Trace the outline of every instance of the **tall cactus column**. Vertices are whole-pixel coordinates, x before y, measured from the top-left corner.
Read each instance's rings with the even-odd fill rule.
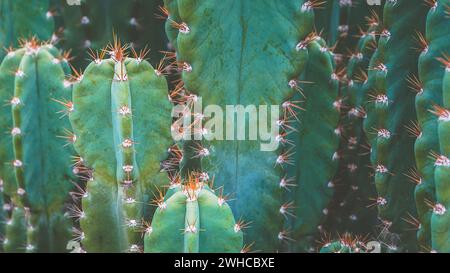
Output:
[[[422,31],[424,27],[423,23],[426,13],[420,0],[409,1],[398,0],[396,1],[387,1],[384,6],[383,27],[378,44],[378,47],[371,60],[366,98],[368,102],[366,107],[367,115],[364,124],[364,128],[369,138],[372,150],[371,160],[375,175],[375,180],[378,196],[374,198],[373,202],[378,208],[379,216],[383,223],[383,232],[388,231],[401,234],[406,250],[415,251],[415,243],[403,219],[408,217],[408,213],[415,215],[413,195],[414,186],[404,174],[415,166],[414,157],[414,140],[405,128],[415,117],[414,95],[408,88],[407,76],[417,71],[417,64],[418,52],[414,50],[414,39],[415,31]]]
[[[66,141],[64,134],[64,129],[69,127],[68,121],[58,117],[59,104],[52,100],[58,98],[63,99],[70,97],[70,89],[64,80],[67,67],[66,55],[62,55],[50,44],[41,44],[35,38],[23,43],[23,48],[16,51],[10,51],[2,63],[1,70],[6,76],[5,80],[0,82],[0,94],[9,97],[12,121],[8,128],[11,134],[9,146],[2,142],[2,148],[8,151],[1,156],[11,156],[10,148],[13,152],[11,158],[2,158],[2,162],[9,161],[14,172],[14,179],[9,175],[4,175],[5,191],[10,197],[15,207],[12,218],[8,223],[5,237],[4,246],[6,251],[55,252],[65,252],[65,245],[70,237],[71,223],[64,213],[64,205],[72,186],[70,182],[73,178],[70,160],[71,156],[71,151],[65,147]],[[26,228],[26,236],[19,230],[24,228],[19,224],[25,216]],[[21,238],[19,243],[14,242],[14,238]],[[10,169],[3,169],[4,172],[10,172]]]
[[[77,210],[82,229],[80,239],[85,250],[89,252],[135,252],[142,250],[142,237],[140,233],[143,225],[142,220],[146,210],[154,210],[149,204],[156,186],[161,186],[168,182],[167,174],[160,172],[160,163],[167,155],[167,149],[170,145],[171,104],[167,99],[167,84],[164,76],[157,74],[155,69],[145,60],[145,54],[135,54],[134,58],[127,58],[127,45],[122,47],[117,39],[104,52],[109,51],[111,59],[103,59],[104,53],[93,55],[93,61],[87,68],[84,75],[79,75],[74,87],[73,98],[74,109],[69,115],[76,137],[75,148],[80,154],[82,162],[92,169],[86,190],[82,198],[82,208]]]
[[[322,189],[326,192],[328,181],[315,180],[310,165],[296,166],[304,169],[303,176],[290,177],[286,172],[289,165],[295,163],[294,153],[301,153],[286,136],[291,133],[295,135],[292,125],[302,117],[297,111],[302,105],[301,100],[311,100],[309,115],[313,116],[316,107],[325,107],[324,123],[308,124],[309,120],[305,117],[304,128],[311,126],[310,132],[321,130],[327,131],[324,143],[306,144],[318,150],[308,151],[308,155],[317,154],[317,158],[324,159],[325,177],[330,169],[334,175],[333,156],[337,148],[338,138],[333,132],[336,128],[339,114],[333,106],[337,96],[337,79],[333,77],[332,61],[327,47],[316,34],[312,34],[316,1],[284,1],[282,5],[273,1],[259,1],[257,6],[247,1],[200,1],[196,0],[182,1],[166,0],[165,5],[168,11],[167,34],[176,51],[184,85],[184,103],[188,106],[201,99],[204,107],[217,104],[225,111],[227,105],[248,107],[246,115],[257,116],[257,107],[274,105],[284,112],[272,126],[281,129],[271,137],[280,143],[279,148],[273,151],[261,151],[261,144],[269,141],[258,139],[236,139],[237,130],[249,131],[248,117],[243,117],[228,128],[225,120],[220,126],[235,133],[233,140],[225,140],[227,132],[223,128],[223,139],[213,139],[209,138],[216,129],[205,126],[206,130],[201,130],[207,142],[185,145],[183,168],[194,166],[193,161],[200,159],[202,170],[194,169],[201,172],[203,177],[214,177],[215,185],[224,186],[224,192],[234,200],[230,204],[236,217],[252,222],[251,227],[245,232],[247,244],[254,242],[254,248],[265,252],[284,251],[290,243],[293,249],[302,238],[301,223],[310,223],[315,233],[323,214],[308,214],[308,203],[297,199],[301,194],[293,194],[292,188],[302,192],[308,183],[314,190],[310,196],[317,194],[319,207],[327,203],[330,193],[322,198]],[[313,47],[314,59],[324,66],[314,68],[327,91],[320,95],[316,92],[307,92],[305,87],[301,86],[302,74],[308,61],[308,50]],[[321,104],[320,99],[314,100],[315,95],[328,98]],[[297,215],[297,207],[305,210],[303,215]],[[307,98],[293,95],[302,93],[302,88]],[[229,117],[235,119],[236,113],[228,113]],[[294,232],[293,217],[297,222]],[[313,218],[303,218],[304,214]],[[296,175],[294,170],[288,173]],[[304,178],[301,184],[296,183]],[[223,13],[229,14],[224,18]]]
[[[423,249],[428,250],[432,249],[431,242],[431,232],[430,228],[433,211],[431,204],[435,203],[436,199],[435,194],[435,159],[430,154],[438,152],[440,147],[438,132],[439,116],[434,114],[434,105],[442,105],[442,81],[444,74],[444,70],[439,65],[437,58],[448,49],[450,36],[448,32],[449,21],[445,16],[445,7],[450,1],[444,1],[430,1],[430,9],[428,13],[426,27],[426,35],[424,36],[419,33],[417,38],[418,42],[417,46],[421,52],[419,60],[419,80],[413,77],[409,78],[413,88],[417,92],[416,99],[416,107],[418,119],[418,125],[415,133],[417,137],[415,147],[418,175],[415,180],[418,184],[416,188],[416,205],[418,212],[421,225],[418,234],[419,243]]]

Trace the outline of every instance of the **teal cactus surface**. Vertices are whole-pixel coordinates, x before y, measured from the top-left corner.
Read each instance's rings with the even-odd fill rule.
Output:
[[[339,110],[332,106],[337,99],[337,79],[333,77],[334,72],[331,54],[323,40],[312,32],[314,23],[313,2],[287,1],[282,6],[272,1],[260,1],[257,7],[241,0],[238,5],[228,2],[196,1],[164,1],[169,15],[166,27],[169,39],[176,49],[177,61],[182,66],[182,79],[186,91],[185,104],[192,103],[192,99],[201,98],[204,105],[219,105],[225,109],[227,105],[280,105],[283,113],[278,120],[278,125],[288,130],[298,117],[301,124],[309,124],[315,115],[313,111],[318,109],[322,111],[319,122],[314,122],[315,128],[291,135],[299,145],[290,147],[291,140],[282,136],[287,132],[280,132],[278,139],[283,141],[284,146],[275,151],[260,151],[261,141],[231,141],[209,140],[202,143],[185,143],[183,167],[213,177],[216,185],[223,186],[226,193],[232,195],[235,200],[231,205],[234,215],[253,223],[252,228],[246,232],[246,243],[254,242],[255,249],[267,252],[291,249],[305,249],[304,244],[289,244],[293,240],[305,239],[311,232],[315,233],[323,215],[321,211],[332,194],[327,185],[334,173],[336,164],[333,160],[339,138],[334,134],[339,116]],[[319,131],[324,134],[322,146],[307,146],[302,143]],[[301,190],[302,186],[326,194],[315,199],[306,195],[307,190]],[[313,81],[326,91],[320,94],[316,85],[305,86],[301,84],[303,72],[307,80]],[[304,115],[299,110],[305,106],[307,110]],[[224,22],[223,13],[226,9],[228,16]],[[314,202],[298,201],[304,197]],[[313,164],[320,164],[316,172],[308,172],[317,168]],[[260,35],[260,28],[264,29],[265,35]],[[201,160],[201,168],[194,162]],[[306,72],[304,67],[309,67],[311,72]],[[208,44],[208,51],[201,46]],[[308,62],[309,54],[314,61]],[[304,106],[299,100],[307,101]],[[249,125],[243,125],[248,132]],[[309,170],[302,173],[302,167]],[[257,58],[262,53],[265,58]],[[264,81],[269,76],[272,80]],[[199,154],[200,150],[208,153]],[[313,156],[308,161],[306,156]],[[299,162],[305,165],[294,165]],[[313,176],[319,175],[319,180]]]
[[[71,151],[64,146],[69,138],[64,132],[71,126],[67,120],[61,119],[58,114],[59,108],[57,101],[63,101],[70,97],[71,89],[65,82],[66,55],[60,54],[52,44],[42,44],[34,39],[25,41],[22,48],[15,51],[10,51],[4,59],[0,68],[4,77],[0,84],[0,92],[3,97],[8,97],[9,104],[6,108],[10,111],[9,115],[5,113],[6,120],[11,124],[2,124],[10,134],[6,141],[2,141],[2,163],[9,166],[2,168],[2,177],[6,194],[12,200],[13,206],[21,208],[20,214],[25,216],[27,244],[21,246],[22,250],[33,252],[64,252],[66,241],[70,238],[71,222],[64,214],[65,203],[72,187],[71,181],[73,177],[71,165]],[[12,241],[9,231],[13,232],[12,236],[18,237],[18,231],[7,228],[4,240]],[[12,222],[17,222],[22,216],[15,215],[18,210],[14,210]]]
[[[147,227],[145,237],[145,252],[164,252],[175,253],[179,252],[188,253],[212,253],[216,252],[225,253],[239,253],[243,248],[243,230],[247,224],[243,222],[236,222],[229,206],[221,195],[217,196],[207,185],[197,179],[192,178],[183,184],[179,183],[173,183],[170,187],[164,198],[157,200],[158,207],[153,217],[151,226]]]
[[[408,87],[407,76],[417,72],[418,52],[414,48],[414,39],[415,31],[423,31],[426,12],[421,1],[403,1],[387,1],[384,6],[383,19],[383,29],[380,34],[377,50],[372,57],[369,67],[369,76],[366,91],[366,107],[367,117],[364,122],[364,128],[371,146],[371,159],[378,196],[373,197],[373,203],[378,209],[379,217],[383,223],[384,230],[396,233],[400,233],[403,238],[405,248],[415,252],[416,244],[412,238],[405,219],[410,215],[415,215],[415,208],[413,195],[414,187],[405,174],[415,166],[414,154],[414,138],[411,137],[406,128],[415,117],[414,94]]]
[[[423,250],[428,250],[432,249],[431,227],[431,219],[433,212],[431,204],[435,203],[436,199],[435,184],[435,158],[429,155],[440,150],[440,141],[438,132],[439,120],[439,116],[434,113],[434,105],[442,106],[443,102],[443,97],[442,88],[444,72],[437,59],[442,53],[448,50],[450,36],[447,30],[449,23],[448,19],[445,14],[445,8],[450,2],[446,1],[430,1],[431,6],[427,16],[425,35],[418,33],[418,48],[421,52],[419,59],[418,69],[419,75],[418,79],[413,76],[410,77],[411,87],[417,92],[416,99],[416,107],[418,120],[417,125],[412,125],[415,130],[411,129],[417,138],[415,145],[415,150],[417,169],[416,175],[411,175],[417,184],[415,196],[416,196],[416,204],[420,226],[418,233],[419,244]]]
[[[78,208],[77,213],[82,229],[81,243],[87,252],[115,252],[136,251],[143,247],[140,230],[144,216],[152,213],[153,207],[149,205],[155,191],[155,186],[161,187],[168,182],[167,174],[160,172],[160,162],[167,157],[167,150],[171,144],[170,130],[171,118],[171,104],[167,98],[167,83],[163,75],[159,74],[145,59],[144,53],[135,55],[131,58],[127,57],[127,45],[123,46],[117,40],[108,48],[111,58],[104,60],[104,54],[93,55],[93,61],[74,83],[73,100],[74,109],[69,115],[77,140],[74,145],[83,163],[90,168],[86,189],[82,197],[82,208]]]

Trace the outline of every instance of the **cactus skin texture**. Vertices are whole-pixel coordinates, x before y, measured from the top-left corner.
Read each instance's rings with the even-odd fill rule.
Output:
[[[171,105],[167,98],[167,83],[163,75],[157,75],[154,68],[145,60],[143,54],[128,58],[125,51],[126,46],[122,47],[116,39],[114,43],[107,49],[111,54],[111,59],[103,59],[103,54],[94,55],[94,60],[87,68],[84,75],[79,77],[74,86],[73,95],[74,110],[69,115],[77,140],[75,147],[85,165],[93,169],[89,176],[85,193],[82,199],[82,211],[79,215],[82,232],[81,243],[87,252],[114,252],[137,251],[142,247],[142,237],[139,232],[145,214],[153,209],[148,205],[156,186],[162,186],[168,179],[165,173],[160,172],[160,163],[167,154],[167,149],[171,144],[170,130],[171,118]]]
[[[435,168],[439,165],[435,164],[436,158],[429,155],[439,151],[440,143],[438,132],[439,116],[435,114],[433,106],[443,104],[442,81],[445,72],[439,65],[437,58],[441,57],[442,52],[446,52],[449,46],[450,36],[448,32],[449,20],[446,16],[445,11],[445,6],[450,4],[447,0],[442,1],[430,1],[431,6],[427,16],[425,37],[418,35],[419,47],[421,51],[419,59],[419,80],[415,77],[410,77],[411,88],[417,92],[416,99],[416,106],[418,122],[416,134],[415,152],[417,168],[417,174],[414,179],[417,183],[415,194],[418,219],[421,224],[417,235],[419,244],[423,249],[428,250],[432,249],[431,239],[431,221],[433,210],[430,204],[434,204],[436,200],[435,185]]]
[[[71,164],[71,151],[65,147],[66,141],[63,130],[71,125],[67,121],[58,117],[59,104],[52,99],[64,100],[70,97],[70,88],[64,85],[66,62],[66,55],[62,55],[50,44],[42,44],[33,38],[23,43],[23,48],[9,52],[3,61],[0,70],[3,78],[0,84],[0,92],[2,96],[8,97],[11,122],[6,131],[10,131],[9,144],[2,142],[2,148],[8,151],[2,155],[2,162],[8,164],[13,167],[14,177],[10,173],[3,178],[5,186],[5,193],[10,197],[15,208],[10,222],[13,228],[7,227],[4,246],[5,251],[50,252],[64,252],[66,242],[70,239],[71,227],[71,221],[64,214],[64,205],[72,186],[70,182],[73,178]],[[26,244],[15,245],[14,238],[23,238],[24,234],[18,234],[26,228]],[[2,171],[12,171],[4,168]],[[4,158],[5,155],[13,157]],[[25,222],[26,226],[20,226]]]
[[[288,219],[285,229],[291,233],[284,236],[295,238],[296,242],[289,244],[288,250],[292,252],[304,252],[313,250],[313,238],[321,229],[321,225],[328,213],[328,206],[334,191],[333,177],[337,169],[339,156],[338,149],[340,136],[337,132],[340,112],[341,101],[338,97],[338,89],[339,81],[334,71],[333,57],[324,40],[319,37],[307,47],[309,57],[302,80],[306,82],[302,87],[305,98],[296,93],[293,100],[305,100],[300,106],[305,110],[299,110],[297,114],[300,121],[292,126],[299,132],[294,132],[288,137],[292,142],[295,149],[294,161],[292,166],[286,166],[286,171],[282,178],[288,179],[293,177],[295,186],[288,189],[285,200],[292,200],[294,204],[293,213],[295,217]],[[317,141],[320,145],[309,145]]]
[[[415,166],[414,153],[414,140],[405,128],[415,116],[414,101],[414,95],[408,87],[407,76],[413,73],[417,73],[417,63],[418,53],[414,48],[414,31],[423,31],[426,12],[421,1],[387,1],[384,7],[383,28],[378,43],[378,47],[371,60],[369,67],[369,76],[366,97],[367,104],[365,108],[367,112],[367,117],[364,122],[364,128],[371,146],[371,159],[378,196],[373,198],[373,206],[378,208],[379,217],[385,227],[384,230],[400,234],[404,249],[399,251],[415,251],[416,244],[410,233],[411,229],[404,220],[410,215],[415,215],[415,209],[413,197],[414,186],[404,174]]]
[[[242,222],[236,222],[230,208],[222,196],[216,196],[214,192],[205,184],[197,179],[190,178],[185,184],[177,183],[173,183],[163,199],[158,203],[158,207],[153,217],[152,223],[151,227],[147,228],[145,238],[145,252],[186,253],[239,253],[243,247],[243,234],[242,229],[247,226]]]
[[[50,1],[46,0],[2,0],[0,3],[0,48],[14,47],[18,45],[18,39],[26,37],[35,36],[39,39],[44,40],[52,39],[55,26],[54,23],[53,14],[49,11]],[[3,51],[0,54],[0,62],[4,56]]]
[[[313,1],[284,1],[282,5],[273,1],[259,1],[256,6],[246,1],[177,1],[165,0],[165,6],[170,13],[166,28],[169,39],[176,49],[178,62],[193,69],[183,69],[182,76],[185,89],[201,98],[204,105],[218,105],[225,109],[227,105],[270,105],[283,105],[289,120],[279,120],[293,125],[295,118],[288,114],[294,111],[301,123],[314,127],[293,137],[303,150],[297,145],[291,151],[289,143],[275,151],[260,151],[260,141],[241,140],[233,141],[212,140],[203,142],[201,147],[208,150],[208,156],[190,155],[192,145],[184,145],[184,160],[181,167],[207,173],[209,177],[214,177],[214,185],[223,186],[226,194],[231,194],[234,200],[230,205],[236,217],[252,222],[252,228],[246,231],[246,243],[255,242],[254,248],[264,252],[286,251],[290,249],[308,249],[307,244],[299,241],[318,231],[317,227],[323,217],[322,211],[332,194],[326,185],[334,174],[336,162],[332,161],[339,139],[333,132],[337,125],[339,112],[332,106],[337,97],[337,80],[332,78],[333,68],[332,57],[323,41],[317,35],[310,35],[313,29]],[[299,95],[302,75],[308,62],[309,49],[318,64],[308,63],[311,71],[304,77],[325,88],[325,92],[318,92],[318,86],[302,86],[306,99]],[[310,137],[320,135],[319,131],[324,134],[321,145],[303,145]],[[295,103],[300,99],[306,101],[306,114],[300,114],[295,110],[305,105]],[[324,123],[318,122],[310,123],[317,115],[317,109],[324,110],[319,116]],[[296,169],[287,167],[295,162],[305,163]],[[192,162],[200,156],[201,170]],[[223,15],[225,11],[230,15],[224,20]],[[314,202],[300,201],[302,197]],[[208,50],[202,46],[208,44]],[[320,75],[313,75],[315,70]],[[313,175],[319,175],[319,180]]]

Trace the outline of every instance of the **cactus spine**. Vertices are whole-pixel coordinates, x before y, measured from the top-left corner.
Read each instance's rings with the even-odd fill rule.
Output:
[[[416,204],[420,224],[418,234],[418,240],[421,248],[428,251],[432,249],[431,226],[431,219],[433,212],[433,206],[436,201],[435,184],[435,159],[429,154],[434,154],[440,149],[438,132],[439,116],[434,114],[433,107],[436,105],[442,105],[443,101],[442,86],[442,79],[444,75],[444,70],[438,66],[438,62],[437,58],[448,48],[450,35],[447,33],[448,21],[445,17],[445,6],[450,3],[447,1],[429,1],[430,7],[426,22],[426,34],[424,36],[418,32],[417,38],[419,46],[418,47],[421,52],[419,59],[419,78],[412,76],[409,79],[412,89],[417,92],[416,99],[416,107],[418,120],[417,125],[412,125],[411,131],[417,137],[415,145],[415,152],[417,168],[417,172],[412,172],[410,176],[417,184],[415,192]]]
[[[225,201],[223,196],[216,196],[212,190],[205,184],[194,178],[190,178],[183,186],[181,183],[173,183],[165,197],[158,202],[158,207],[154,215],[151,227],[146,230],[145,241],[145,252],[165,252],[204,253],[219,252],[224,253],[233,252],[237,253],[241,251],[243,246],[243,236],[242,229],[246,227],[246,224],[242,222],[235,222],[231,209]]]

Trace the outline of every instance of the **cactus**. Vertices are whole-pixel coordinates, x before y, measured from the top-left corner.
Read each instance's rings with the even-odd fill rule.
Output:
[[[178,252],[191,253],[205,253],[218,252],[225,253],[232,252],[237,253],[241,251],[243,246],[243,235],[242,230],[248,225],[240,220],[236,223],[230,208],[222,195],[216,196],[207,184],[194,178],[188,178],[184,185],[180,183],[173,183],[164,198],[157,201],[158,207],[154,215],[151,226],[146,229],[145,240],[145,252],[164,252],[174,253]]]
[[[435,177],[436,199],[436,204],[433,205],[433,214],[431,218],[432,246],[435,251],[446,253],[450,252],[450,229],[448,213],[448,209],[450,206],[449,172],[450,162],[449,136],[450,96],[450,75],[449,77],[450,63],[447,56],[446,62],[446,70],[443,82],[443,87],[444,109],[441,108],[439,114],[439,126],[440,154],[435,159]]]
[[[431,242],[431,219],[433,211],[430,205],[436,202],[435,189],[435,159],[429,154],[439,151],[438,123],[439,117],[432,112],[435,105],[442,105],[442,80],[444,73],[443,69],[438,64],[437,58],[448,48],[450,36],[447,30],[448,21],[445,17],[445,6],[450,3],[446,1],[429,1],[430,9],[427,16],[426,25],[426,36],[418,33],[417,38],[419,45],[417,46],[421,53],[419,59],[419,78],[412,76],[409,79],[412,89],[417,92],[416,99],[416,106],[418,122],[410,127],[411,132],[417,137],[415,145],[415,152],[417,167],[417,171],[411,173],[411,177],[417,184],[415,192],[416,204],[420,226],[418,233],[418,242],[422,249],[428,250],[432,249]]]
[[[70,236],[71,223],[64,214],[64,206],[71,187],[70,179],[73,179],[70,159],[71,151],[65,148],[65,141],[64,129],[69,128],[68,122],[59,118],[57,113],[58,105],[54,100],[64,100],[70,96],[70,89],[65,84],[65,69],[67,70],[67,55],[61,54],[50,44],[42,44],[34,38],[23,43],[22,48],[15,51],[9,51],[0,68],[2,79],[0,83],[0,93],[10,101],[9,115],[5,114],[6,119],[10,124],[3,123],[11,135],[7,141],[2,141],[2,164],[9,164],[8,168],[3,168],[2,173],[6,195],[10,197],[14,206],[18,208],[13,211],[11,223],[13,227],[19,227],[21,223],[26,222],[26,245],[20,245],[21,250],[43,252],[61,252],[65,250],[65,244]],[[11,237],[20,237],[19,231],[14,228],[7,227],[4,244],[5,250],[11,249],[8,244],[13,242]],[[14,245],[13,250],[19,250]]]
[[[380,34],[377,50],[372,57],[369,67],[369,76],[365,93],[367,117],[364,122],[364,128],[371,146],[371,160],[374,171],[376,185],[378,196],[373,198],[373,206],[378,207],[379,217],[384,226],[383,232],[387,231],[400,234],[402,238],[404,249],[400,251],[415,251],[416,243],[404,219],[411,215],[415,215],[415,209],[413,197],[414,186],[405,175],[415,165],[414,154],[414,140],[405,128],[415,116],[414,101],[414,95],[408,88],[407,75],[417,72],[417,64],[418,52],[414,50],[414,30],[422,31],[424,27],[425,10],[420,0],[412,1],[396,0],[398,1],[387,1],[384,6],[383,29]]]
[[[297,118],[313,128],[309,130],[303,130],[297,135],[291,133],[292,139],[285,137],[286,132],[280,132],[277,139],[287,146],[274,151],[260,151],[260,141],[243,140],[233,141],[210,140],[202,142],[184,142],[184,159],[181,168],[198,172],[204,177],[214,177],[215,185],[224,186],[226,195],[232,195],[234,200],[231,205],[234,215],[253,223],[251,228],[246,232],[247,243],[255,242],[254,248],[267,252],[292,249],[305,251],[306,238],[317,232],[317,227],[323,217],[322,211],[332,194],[327,185],[335,170],[336,164],[332,159],[337,148],[338,138],[334,133],[339,115],[333,104],[337,98],[337,80],[334,76],[332,58],[323,40],[313,33],[313,8],[317,6],[317,1],[287,1],[281,5],[272,1],[260,1],[256,7],[242,0],[239,5],[232,5],[228,2],[198,1],[174,1],[168,0],[164,2],[169,16],[166,28],[169,39],[176,49],[178,63],[183,67],[182,78],[186,92],[184,99],[187,106],[197,98],[202,100],[204,105],[218,105],[225,109],[225,105],[281,105],[285,113],[277,123],[284,129],[289,129]],[[321,134],[320,145],[303,145]],[[316,85],[302,85],[301,81],[314,81]],[[222,14],[225,9],[230,16],[224,22]],[[270,75],[271,81],[264,81],[265,75]],[[288,144],[294,141],[298,144],[294,148]],[[203,50],[202,45],[208,44],[209,50]],[[306,101],[304,105],[297,103],[301,99]],[[201,170],[195,161],[201,161]],[[303,107],[306,111],[296,111]],[[263,28],[265,35],[260,35]],[[307,198],[308,202],[299,200]],[[308,62],[308,54],[312,61]],[[317,115],[318,108],[322,112]]]
[[[18,46],[18,40],[25,37],[34,36],[42,40],[56,39],[53,35],[54,31],[54,22],[53,18],[54,14],[50,9],[50,5],[48,0],[4,0],[0,2],[0,48],[6,48]],[[2,51],[0,54],[0,62],[4,56]]]
[[[431,225],[432,249],[439,252],[446,253],[450,253],[450,217],[448,217],[450,205],[450,170],[450,145],[449,141],[450,125],[450,59],[447,52],[444,57],[439,59],[445,64],[445,72],[442,83],[443,89],[442,97],[443,99],[443,107],[436,106],[436,113],[438,117],[438,133],[440,145],[440,154],[434,153],[436,202],[433,206],[433,213],[431,217]],[[448,24],[448,18],[446,18],[445,24]],[[441,1],[443,2],[448,4],[448,1]],[[444,41],[448,44],[448,40]]]
[[[163,75],[144,60],[145,51],[138,54],[133,50],[134,58],[127,58],[127,45],[123,46],[116,38],[114,43],[99,54],[93,54],[93,61],[87,68],[84,75],[79,74],[74,84],[73,97],[74,110],[68,114],[77,139],[74,145],[80,155],[79,162],[93,169],[88,174],[87,188],[82,194],[82,208],[75,209],[82,228],[79,238],[85,250],[89,252],[113,252],[136,251],[142,248],[142,239],[139,233],[142,224],[141,219],[152,212],[152,208],[148,205],[156,186],[162,186],[167,179],[166,174],[160,172],[160,163],[167,155],[167,149],[171,144],[170,134],[171,112],[171,105],[167,99],[167,84]],[[111,58],[103,59],[106,51],[111,54]]]
[[[365,243],[363,238],[358,237],[354,237],[347,233],[335,241],[327,240],[324,241],[322,246],[319,252],[322,253],[367,253],[367,247]]]

